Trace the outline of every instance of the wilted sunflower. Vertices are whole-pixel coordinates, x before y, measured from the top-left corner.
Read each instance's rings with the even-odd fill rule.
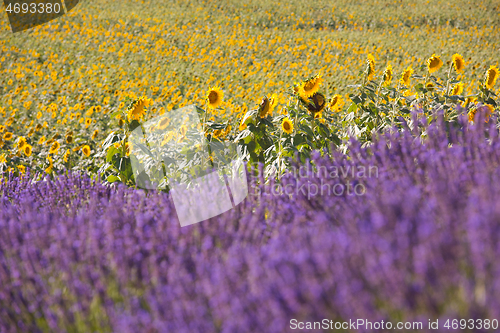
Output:
[[[486,86],[488,89],[492,89],[495,84],[497,79],[498,79],[500,73],[498,68],[495,66],[490,66],[486,73],[486,77],[485,82]]]
[[[460,54],[455,54],[452,56],[452,60],[453,66],[456,72],[460,73],[465,67],[465,62],[463,58]]]
[[[431,74],[440,69],[443,64],[443,63],[439,56],[436,56],[434,53],[427,61],[427,65],[429,73]]]
[[[217,86],[215,86],[210,88],[207,92],[206,96],[206,100],[208,104],[208,107],[212,109],[216,109],[218,107],[222,104],[223,96],[223,91]]]
[[[392,81],[393,76],[393,72],[392,65],[389,63],[384,71],[383,75],[384,85],[390,85],[390,84]]]
[[[127,118],[128,116],[129,121],[142,119],[145,113],[145,108],[149,107],[152,103],[152,100],[146,97],[142,96],[133,103],[131,107],[128,111]]]
[[[293,124],[289,118],[285,117],[282,122],[281,127],[284,132],[288,134],[291,134],[293,131]]]
[[[452,95],[461,95],[464,89],[464,84],[461,82],[458,83],[453,86],[452,93]]]
[[[337,94],[331,98],[330,104],[330,108],[336,112],[339,112],[344,104],[344,101],[341,95]]]
[[[32,153],[32,146],[28,144],[25,144],[23,148],[23,150],[24,154],[28,157],[30,157]]]
[[[323,80],[320,74],[317,75],[307,80],[303,81],[299,87],[298,93],[303,99],[313,96],[319,89],[320,84]]]
[[[326,99],[324,95],[320,93],[315,93],[315,94],[311,96],[308,100],[305,105],[306,107],[311,113],[313,115],[319,112],[323,111],[326,105]]]
[[[91,156],[90,155],[90,151],[91,153],[90,147],[88,145],[84,145],[82,148],[82,153],[87,157]]]
[[[49,154],[57,154],[58,150],[60,147],[60,145],[58,141],[54,141],[49,151]]]
[[[375,60],[372,54],[368,54],[367,59],[367,67],[366,71],[368,76],[368,80],[372,80],[375,72]]]
[[[401,84],[406,86],[410,86],[411,75],[413,74],[413,70],[410,65],[408,68],[403,71],[400,81]]]

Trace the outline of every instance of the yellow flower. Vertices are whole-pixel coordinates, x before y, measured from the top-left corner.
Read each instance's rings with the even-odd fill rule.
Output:
[[[17,167],[20,173],[23,174],[27,171],[26,170],[25,166],[22,165],[18,165]]]
[[[429,91],[434,91],[434,84],[432,82],[428,82],[425,87],[427,87],[425,88]]]
[[[3,136],[3,140],[8,141],[10,141],[12,138],[13,137],[13,133],[9,132],[6,132]]]
[[[49,151],[49,154],[57,154],[58,150],[60,146],[59,142],[58,141],[54,141],[52,144],[52,145]]]
[[[210,88],[207,92],[206,96],[206,100],[209,108],[214,109],[221,105],[222,104],[223,96],[223,91],[217,86],[215,86]]]
[[[452,57],[452,60],[453,66],[456,72],[460,73],[465,67],[465,62],[462,56],[458,54],[454,54]]]
[[[336,112],[342,111],[341,110],[344,104],[344,101],[341,95],[337,94],[331,98],[330,104],[330,108]]]
[[[499,69],[495,66],[490,66],[486,73],[486,77],[485,82],[486,86],[488,89],[492,89],[496,82],[500,74]]]
[[[299,87],[299,91],[298,92],[301,97],[305,99],[314,95],[319,89],[320,84],[323,80],[320,74],[317,75],[305,81],[303,81]]]
[[[32,153],[32,146],[28,144],[25,144],[23,148],[24,154],[28,157],[30,157]]]
[[[114,148],[119,149],[120,148],[122,143],[120,142],[122,141],[113,143]]]
[[[383,75],[384,85],[390,85],[391,81],[392,83],[393,74],[392,65],[389,63],[384,71]]]
[[[129,121],[134,120],[141,120],[142,118],[145,114],[145,108],[149,107],[152,104],[152,100],[148,98],[143,96],[133,103],[132,107],[129,109],[127,117],[128,117]]]
[[[39,139],[38,144],[41,145],[45,142],[46,139],[45,136],[43,136]]]
[[[68,162],[68,158],[70,154],[70,150],[68,148],[67,150],[63,156],[63,160],[66,164]]]
[[[293,124],[289,118],[285,117],[282,122],[281,127],[284,132],[288,134],[291,134],[293,131]]]
[[[406,86],[410,86],[411,75],[413,74],[413,70],[410,65],[408,68],[403,71],[400,81],[401,84]]]
[[[88,145],[84,145],[82,148],[82,150],[83,154],[87,157],[89,157],[91,152],[90,147]]]
[[[367,59],[367,69],[366,69],[368,76],[368,80],[372,80],[375,72],[375,60],[372,54],[368,54]]]
[[[326,105],[326,99],[324,95],[320,93],[316,93],[307,100],[309,101],[306,105],[306,107],[313,115],[319,112],[323,111],[323,110]]]
[[[22,150],[24,146],[26,143],[26,139],[23,137],[19,137],[17,142],[17,146],[19,150]]]
[[[5,126],[1,125],[0,126],[0,133],[4,132],[5,128]]]
[[[53,168],[53,161],[50,155],[47,158],[48,162],[49,160],[49,165],[45,170],[46,173],[51,173]]]
[[[475,104],[477,102],[477,98],[475,97],[467,97],[466,101],[462,103],[463,108],[464,107],[468,107],[467,106],[472,103],[473,104]]]
[[[85,127],[87,128],[91,125],[92,121],[92,119],[88,118],[86,118],[85,121]]]
[[[166,133],[165,134],[161,143],[161,145],[162,147],[166,145],[174,136],[174,133],[171,131],[170,131]]]
[[[437,71],[443,64],[443,63],[439,56],[436,56],[434,53],[427,61],[427,67],[430,74],[431,74]]]
[[[170,119],[168,117],[164,117],[158,122],[158,126],[157,124],[159,130],[164,130],[170,123]]]
[[[453,86],[452,95],[461,95],[464,89],[464,85],[461,81]]]
[[[3,164],[7,162],[6,156],[5,153],[1,155],[0,156],[0,164]]]
[[[266,97],[264,97],[261,102],[259,106],[259,115],[261,118],[265,118],[269,113],[270,115],[270,106],[271,104],[268,98]]]
[[[95,130],[94,131],[91,138],[93,140],[96,138],[99,132],[97,129]]]

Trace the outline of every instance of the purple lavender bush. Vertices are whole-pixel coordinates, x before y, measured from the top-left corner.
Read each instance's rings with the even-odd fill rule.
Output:
[[[0,332],[292,332],[290,321],[313,322],[326,319],[337,322],[361,319],[388,322],[419,321],[423,323],[422,332],[428,332],[428,320],[467,319],[500,319],[500,178],[500,141],[494,119],[468,124],[464,118],[457,128],[438,121],[425,129],[425,138],[415,135],[422,124],[415,118],[408,131],[383,134],[365,149],[353,139],[347,156],[339,153],[330,158],[314,153],[310,165],[296,164],[278,181],[251,180],[251,194],[237,208],[204,222],[181,228],[168,194],[133,189],[122,186],[110,187],[81,175],[70,173],[51,180],[33,181],[33,177],[10,178],[0,184]],[[441,326],[437,331],[451,331]],[[475,328],[468,331],[488,331]]]

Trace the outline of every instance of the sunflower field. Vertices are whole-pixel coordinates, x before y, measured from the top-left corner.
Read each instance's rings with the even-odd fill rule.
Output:
[[[327,318],[339,322],[363,318],[375,321],[422,321],[427,332],[427,320],[468,320],[462,331],[489,331],[500,318],[496,264],[500,192],[495,187],[500,167],[498,152],[500,117],[500,3],[496,1],[388,0],[353,2],[343,0],[291,1],[284,3],[226,0],[119,1],[85,0],[65,15],[29,30],[12,33],[6,13],[0,17],[0,332],[292,332],[290,321],[313,322]],[[131,141],[132,133],[150,123],[159,132],[172,125],[169,116],[180,112],[192,106],[199,117],[202,136],[211,146],[234,144],[245,163],[250,195],[245,201],[225,213],[196,225],[180,228],[169,191],[142,190],[133,172],[135,143]],[[165,148],[185,139],[189,129],[180,125],[174,132],[162,133],[158,140]],[[213,151],[199,165],[215,167]],[[367,178],[364,170],[378,170]]]

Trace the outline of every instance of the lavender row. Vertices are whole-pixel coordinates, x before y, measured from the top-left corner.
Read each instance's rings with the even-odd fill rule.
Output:
[[[413,130],[384,134],[367,148],[352,140],[348,156],[336,152],[332,158],[315,153],[310,165],[296,164],[277,182],[250,177],[250,193],[246,200],[234,209],[202,223],[180,228],[169,194],[131,189],[123,186],[112,187],[78,174],[70,174],[35,182],[31,176],[3,181],[0,187],[0,332],[290,332],[290,320],[320,321],[326,318],[335,322],[363,319],[374,321],[422,321],[426,332],[428,319],[500,319],[500,264],[496,259],[500,254],[500,141],[494,121],[468,124],[465,118],[457,129],[439,121],[427,128],[425,140],[417,136],[416,126],[426,126],[414,116]]]

